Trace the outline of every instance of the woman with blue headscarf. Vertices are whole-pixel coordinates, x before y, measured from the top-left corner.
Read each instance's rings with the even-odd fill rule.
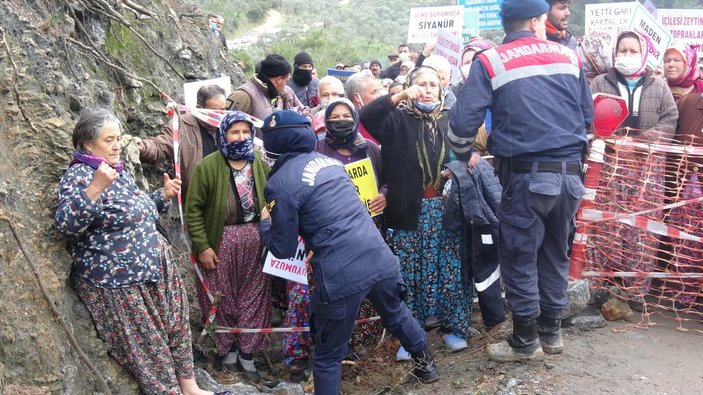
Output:
[[[258,328],[269,327],[270,289],[269,277],[261,271],[260,259],[259,216],[265,203],[263,191],[269,169],[253,146],[254,133],[251,118],[243,112],[235,111],[226,115],[221,122],[219,130],[219,150],[205,157],[194,169],[186,201],[186,220],[194,252],[203,271],[204,278],[213,293],[222,292],[222,298],[216,316],[216,324],[227,327]],[[215,334],[215,341],[218,355],[222,357],[222,365],[225,370],[239,369],[249,380],[258,381],[259,377],[253,362],[253,352],[267,350],[267,338],[261,333],[248,334]],[[198,286],[198,297],[204,320],[211,304],[202,286]]]

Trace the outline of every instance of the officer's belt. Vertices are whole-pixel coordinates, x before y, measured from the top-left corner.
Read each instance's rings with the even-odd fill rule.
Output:
[[[562,166],[563,162],[537,162],[537,172],[543,172],[562,173]],[[533,162],[518,162],[514,161],[508,163],[509,171],[515,173],[531,173],[533,168]],[[566,162],[566,174],[573,175],[581,175],[581,162]]]

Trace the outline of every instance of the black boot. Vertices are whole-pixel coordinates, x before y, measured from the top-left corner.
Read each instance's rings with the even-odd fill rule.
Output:
[[[537,318],[527,318],[513,317],[513,332],[504,342],[488,345],[488,350],[490,359],[497,362],[512,362],[524,360],[538,360],[542,359],[544,355],[537,331]]]
[[[412,373],[424,384],[431,383],[439,379],[439,375],[433,358],[427,349],[426,350],[412,355],[415,366]]]
[[[551,355],[556,354],[560,354],[563,350],[564,345],[562,340],[560,328],[561,324],[561,319],[550,318],[542,315],[537,319],[537,329],[542,347],[544,352]]]

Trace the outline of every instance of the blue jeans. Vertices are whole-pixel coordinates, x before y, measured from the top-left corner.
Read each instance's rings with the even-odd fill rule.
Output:
[[[380,315],[384,327],[397,338],[406,350],[414,355],[426,349],[426,333],[419,325],[403,301],[407,290],[399,272],[397,276],[384,280],[367,289],[338,301],[331,302],[322,285],[314,288],[311,298],[311,330],[315,344],[312,367],[314,376],[315,395],[336,395],[340,394],[341,370],[341,362],[347,354],[348,345],[360,305],[367,296]]]

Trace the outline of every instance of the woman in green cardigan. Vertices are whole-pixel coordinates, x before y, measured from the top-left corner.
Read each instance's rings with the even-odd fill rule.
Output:
[[[222,120],[219,130],[219,150],[205,157],[195,168],[191,179],[186,202],[186,220],[194,252],[203,271],[204,278],[213,293],[218,291],[223,294],[215,320],[219,326],[247,328],[263,328],[269,326],[270,303],[270,288],[269,277],[262,272],[260,261],[259,215],[265,204],[263,192],[269,169],[253,146],[253,123],[246,113],[235,111],[226,115]],[[240,370],[252,381],[258,381],[259,377],[253,362],[253,352],[266,350],[268,346],[266,337],[261,333],[251,334],[215,334],[218,355],[222,357],[222,365],[225,370]],[[198,299],[204,319],[212,305],[201,284],[198,288]]]

